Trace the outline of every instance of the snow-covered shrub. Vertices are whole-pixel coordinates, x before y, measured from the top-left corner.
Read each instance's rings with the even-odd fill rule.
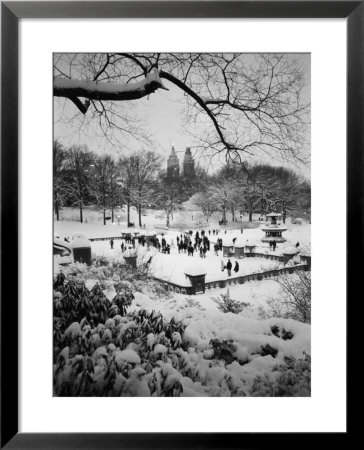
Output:
[[[101,283],[96,283],[90,292],[86,287],[84,282],[74,278],[68,277],[63,286],[59,286],[55,292],[54,299],[54,317],[55,323],[54,330],[55,334],[61,332],[73,322],[79,322],[85,319],[92,325],[105,321],[108,317],[112,317],[116,315],[125,315],[134,298],[133,290],[130,283],[120,282],[114,284],[115,296],[111,302],[104,293],[108,286]]]
[[[307,323],[311,323],[311,272],[307,271],[299,271],[291,275],[286,274],[280,275],[274,279],[280,286],[280,297],[270,298],[266,301],[266,307],[259,306],[259,313],[261,318],[266,319],[272,317],[290,318],[302,322]]]
[[[294,334],[289,330],[285,330],[285,328],[280,329],[277,325],[273,325],[271,328],[272,333],[276,336],[283,339],[284,340],[289,340],[293,338],[294,336]]]
[[[227,364],[229,364],[235,359],[236,359],[233,355],[236,351],[236,346],[234,345],[232,340],[225,340],[221,341],[217,339],[214,339],[210,341],[210,345],[212,346],[214,352],[212,356],[216,359],[220,359],[224,360]]]
[[[267,344],[263,346],[261,346],[260,355],[263,356],[271,355],[274,359],[275,358],[278,352],[278,350],[270,345],[271,344]]]
[[[58,396],[141,396],[148,396],[154,393],[165,396],[180,396],[183,391],[181,370],[185,365],[185,359],[181,357],[187,353],[182,348],[183,324],[172,319],[167,322],[160,313],[141,309],[123,317],[118,315],[92,326],[86,318],[78,322],[72,322],[64,331],[55,334],[54,361],[54,393]]]
[[[238,314],[243,311],[246,307],[250,306],[250,304],[249,303],[241,302],[235,300],[230,297],[230,291],[228,288],[226,294],[220,294],[220,298],[212,298],[212,300],[219,306],[217,306],[219,310],[225,313],[229,313],[230,312],[236,314]]]
[[[186,298],[186,305],[187,307],[196,308],[202,311],[205,311],[206,309],[202,307],[201,303],[198,301],[194,299],[190,298]]]
[[[304,354],[304,357],[298,359],[286,357],[284,364],[281,364],[274,367],[273,372],[276,376],[275,377],[267,376],[259,376],[255,379],[251,389],[251,396],[268,397],[274,396],[287,397],[306,397],[311,395],[311,359],[310,355]]]
[[[161,282],[151,279],[147,279],[146,281],[148,289],[149,295],[153,298],[164,298],[164,297],[168,298],[172,298],[173,296],[171,292],[167,289],[164,286]]]

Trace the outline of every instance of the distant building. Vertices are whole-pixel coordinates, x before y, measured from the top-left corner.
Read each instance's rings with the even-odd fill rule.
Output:
[[[191,148],[187,147],[185,152],[183,164],[183,174],[184,178],[189,179],[191,179],[190,180],[195,178],[195,170],[194,161],[191,152]]]
[[[174,146],[172,146],[172,149],[167,161],[167,178],[175,180],[179,179],[180,173],[180,169],[179,160],[176,153]],[[195,178],[195,167],[194,160],[191,153],[191,149],[187,146],[185,153],[183,163],[183,170],[181,175],[187,180],[191,180]]]
[[[178,179],[179,177],[179,172],[180,170],[178,157],[177,157],[174,146],[172,146],[171,154],[170,155],[167,162],[167,177],[171,179]]]

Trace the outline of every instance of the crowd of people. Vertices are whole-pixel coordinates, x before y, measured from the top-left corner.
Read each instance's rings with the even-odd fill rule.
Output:
[[[219,235],[220,230],[216,229],[205,231],[204,229],[195,231],[191,230],[178,234],[176,238],[176,244],[179,254],[183,253],[193,257],[197,253],[202,259],[206,258],[207,252],[213,249],[215,255],[219,257],[219,253],[223,248],[223,239]],[[135,241],[137,240],[139,245],[150,247],[150,245],[156,248],[160,253],[171,254],[171,248],[175,248],[173,238],[168,244],[164,233],[162,233],[160,239],[155,235],[146,240],[145,236],[134,237],[130,235],[126,236],[121,244],[121,249],[122,253],[129,248],[135,248]],[[233,270],[237,274],[240,268],[237,259],[234,266],[229,258],[225,265],[224,260],[221,261],[221,268],[223,272],[226,268],[229,278]],[[276,251],[277,242],[273,240],[269,242],[270,250]],[[110,239],[110,246],[112,250],[114,247],[114,240]],[[211,235],[215,237],[211,243]],[[297,243],[296,248],[301,244]],[[236,237],[233,240],[235,243]]]
[[[198,252],[201,258],[206,258],[206,254],[210,249],[210,241],[206,234],[204,230],[198,231],[197,229],[193,238],[193,231],[191,230],[188,232],[177,236],[177,243],[178,253],[186,253],[190,256],[193,256],[195,252]],[[211,230],[209,230],[209,235],[211,234]]]

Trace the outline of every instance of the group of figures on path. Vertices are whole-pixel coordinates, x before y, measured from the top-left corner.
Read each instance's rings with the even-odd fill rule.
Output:
[[[229,258],[228,261],[226,265],[225,266],[223,259],[221,262],[221,268],[223,272],[226,268],[229,277],[231,276],[232,264],[231,260]],[[234,272],[237,274],[239,271],[239,265],[238,261],[235,261]]]
[[[201,258],[206,258],[206,252],[210,250],[210,241],[203,229],[200,235],[199,231],[195,231],[194,244],[192,240],[193,236],[193,231],[191,230],[187,233],[181,234],[177,237],[177,241],[178,253],[186,253],[187,251],[188,256],[193,256],[195,252],[199,252]],[[211,232],[209,229],[209,235]]]

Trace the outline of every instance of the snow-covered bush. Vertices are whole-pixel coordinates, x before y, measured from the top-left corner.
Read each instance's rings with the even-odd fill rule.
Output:
[[[147,269],[143,266],[139,266],[135,269],[125,265],[119,258],[114,258],[98,257],[90,266],[80,263],[74,263],[67,267],[64,272],[66,276],[74,276],[80,281],[84,281],[91,279],[105,282],[109,280],[121,280],[128,281],[137,285],[139,281],[145,281],[147,278]]]
[[[300,359],[303,351],[310,352],[310,325],[284,319],[253,320],[231,311],[223,314],[215,311],[213,315],[199,314],[204,308],[194,299],[169,294],[160,284],[147,279],[127,280],[123,271],[114,263],[107,266],[90,267],[91,271],[81,271],[55,283],[54,300],[54,393],[58,396],[239,396],[260,395],[308,395],[307,386],[303,389],[303,382],[290,358]],[[161,289],[165,296],[172,295],[173,299],[166,300],[175,313],[174,317],[164,316],[158,311],[142,309],[128,312],[133,302],[135,286],[144,291],[136,299],[150,296],[146,305],[153,305],[153,289]],[[107,278],[96,278],[95,274],[105,274]],[[290,385],[283,391],[285,379]],[[229,292],[227,298],[234,303]]]
[[[266,321],[253,321],[230,313],[231,330],[225,330],[226,339],[217,325],[211,327],[211,334],[207,325],[192,323],[186,328],[185,324],[174,319],[167,320],[158,312],[141,309],[123,316],[117,315],[93,325],[86,319],[68,324],[67,328],[55,334],[54,369],[54,393],[58,396],[237,396],[260,395],[309,395],[310,372],[308,359],[303,363],[293,355],[302,355],[302,349],[306,347],[308,325],[282,319]],[[214,335],[203,346],[197,341],[192,340],[192,328],[196,328],[204,339]],[[282,329],[292,330],[293,339],[283,339]]]
[[[217,306],[219,310],[225,313],[227,313],[232,312],[230,313],[238,314],[243,311],[246,307],[250,306],[250,304],[249,303],[241,302],[235,300],[231,298],[229,289],[228,288],[226,294],[220,294],[220,298],[212,298],[212,300],[219,306]]]
[[[203,311],[207,310],[203,307],[202,306],[200,302],[194,299],[190,298],[186,298],[186,306],[192,308],[196,308],[202,311]]]
[[[274,279],[280,286],[280,297],[270,298],[266,301],[266,307],[260,306],[259,309],[260,318],[266,319],[272,317],[290,318],[302,322],[307,323],[311,323],[311,271],[299,271],[292,275],[280,275]]]
[[[174,320],[166,321],[161,314],[154,311],[150,312],[142,309],[123,317],[117,315],[93,326],[87,319],[71,323],[64,331],[55,335],[54,368],[54,391],[56,396],[103,396],[126,395],[150,395],[157,390],[160,395],[170,396],[178,395],[184,390],[181,383],[182,375],[174,367],[179,367],[178,356],[181,349],[184,325]]]
[[[213,350],[213,357],[217,359],[221,359],[225,361],[225,362],[229,364],[234,361],[235,357],[233,356],[237,349],[232,340],[225,340],[221,341],[217,339],[214,339],[210,341],[210,345],[212,346]]]
[[[107,320],[107,318],[117,315],[125,315],[134,298],[133,290],[130,283],[122,282],[113,283],[114,294],[112,302],[106,295],[109,284],[95,283],[90,292],[86,287],[84,282],[72,277],[68,277],[63,286],[58,286],[55,292],[53,306],[55,326],[54,331],[56,334],[68,327],[70,323],[82,321],[84,319],[93,325]]]
[[[285,357],[285,363],[278,365],[273,368],[273,372],[276,376],[274,378],[267,376],[259,376],[254,380],[251,392],[251,396],[259,396],[302,397],[306,397],[311,395],[311,358],[309,355],[305,354],[303,358],[298,359]]]

